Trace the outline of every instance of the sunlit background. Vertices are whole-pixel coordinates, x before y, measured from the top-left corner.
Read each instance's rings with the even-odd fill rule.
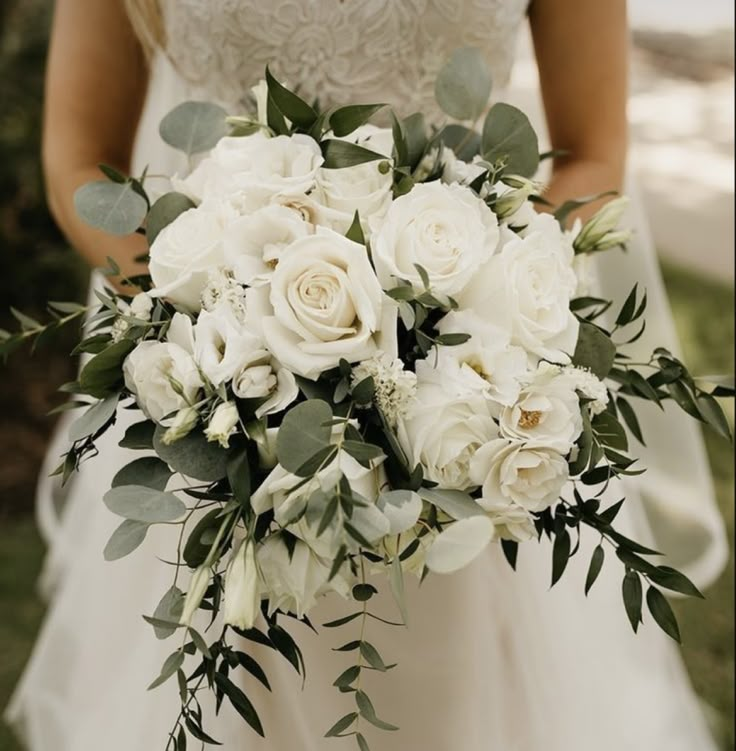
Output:
[[[632,90],[629,110],[632,129],[631,169],[637,177],[660,255],[688,363],[695,373],[734,372],[734,173],[733,166],[734,98],[734,13],[732,0],[631,0],[632,34]],[[10,304],[40,315],[45,299],[82,299],[87,273],[53,226],[44,203],[38,160],[43,71],[50,10],[49,0],[0,0],[0,327],[12,326],[6,310]],[[72,338],[67,335],[32,356],[19,354],[0,373],[0,708],[4,705],[30,651],[44,608],[34,591],[43,553],[32,515],[34,485],[53,420],[45,414],[61,401],[54,388],[73,377],[75,364],[68,356]],[[685,656],[694,682],[725,748],[733,748],[734,668],[733,637],[734,562],[709,592],[707,602],[677,603],[683,626]],[[734,481],[731,446],[707,435],[708,449],[723,512],[733,538]],[[523,39],[509,97],[540,118],[534,65],[527,39]],[[0,751],[18,750],[8,730],[0,726]]]

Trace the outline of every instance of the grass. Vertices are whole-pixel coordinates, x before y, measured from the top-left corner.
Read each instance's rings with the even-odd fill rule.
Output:
[[[685,642],[683,650],[696,690],[706,703],[718,713],[725,748],[734,748],[733,708],[734,654],[733,650],[734,572],[733,557],[727,570],[709,592],[706,601],[686,601],[676,603]],[[25,515],[4,519],[0,534],[0,626],[0,707],[5,706],[13,686],[31,649],[43,609],[35,594],[35,585],[42,558],[42,547],[32,519]],[[717,283],[693,277],[692,273],[668,267],[665,274],[687,359],[697,373],[734,372],[733,327],[734,289]],[[732,448],[709,434],[707,443],[721,508],[732,539],[734,526],[734,480]],[[8,730],[0,725],[0,751],[20,751]]]

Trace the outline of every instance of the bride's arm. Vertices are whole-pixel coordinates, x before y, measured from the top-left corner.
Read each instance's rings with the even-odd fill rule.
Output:
[[[572,196],[584,196],[622,187],[627,145],[627,121],[626,117],[628,35],[625,0],[533,0],[529,14],[552,149],[566,150],[567,155],[556,158],[547,198],[555,204]],[[582,212],[583,216],[593,213],[594,205]]]
[[[52,30],[47,71],[42,153],[49,206],[57,222],[72,244],[92,266],[104,265],[106,256],[114,257],[125,274],[141,273],[142,269],[132,260],[146,249],[141,236],[116,238],[91,228],[77,217],[73,204],[74,191],[83,183],[103,178],[97,167],[98,163],[106,163],[128,174],[134,135],[143,105],[148,76],[145,57],[127,18],[122,0],[57,0]]]

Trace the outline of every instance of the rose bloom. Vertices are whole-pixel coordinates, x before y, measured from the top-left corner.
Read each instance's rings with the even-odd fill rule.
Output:
[[[468,187],[434,182],[415,186],[409,193],[394,200],[383,221],[373,222],[372,253],[378,276],[384,288],[388,289],[400,285],[402,279],[408,281],[416,291],[421,291],[425,288],[415,265],[423,267],[429,278],[431,288],[436,292],[452,296],[462,291],[483,264],[493,255],[499,240],[499,230],[495,215]]]
[[[380,350],[396,356],[396,305],[383,293],[369,260],[366,248],[330,230],[321,229],[315,234],[298,240],[284,250],[273,274],[270,287],[256,289],[253,301],[253,321],[259,320],[264,338],[275,357],[295,374],[315,380],[324,370],[336,367],[342,358],[352,363],[368,358]]]

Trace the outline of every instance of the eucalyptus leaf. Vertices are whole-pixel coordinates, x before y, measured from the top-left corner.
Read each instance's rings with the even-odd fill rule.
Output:
[[[459,490],[433,489],[421,488],[418,492],[421,498],[440,509],[453,519],[460,520],[476,516],[484,515],[485,512],[469,494]]]
[[[135,345],[133,341],[127,340],[123,340],[112,344],[88,361],[81,371],[79,380],[81,391],[97,398],[105,398],[123,387],[123,377],[122,368],[123,362]]]
[[[115,414],[119,398],[119,394],[112,394],[93,405],[83,414],[73,422],[69,429],[69,440],[74,441],[80,440],[95,433],[107,423]]]
[[[175,674],[183,664],[185,656],[183,651],[180,650],[173,653],[167,658],[162,667],[160,675],[154,682],[149,685],[148,690],[152,690],[165,682]]]
[[[491,108],[484,122],[481,140],[482,157],[491,164],[501,160],[505,163],[505,172],[526,177],[533,177],[539,165],[539,146],[537,136],[526,115],[520,110],[508,104],[499,102]]]
[[[452,150],[459,159],[466,161],[470,161],[480,152],[481,138],[479,134],[475,131],[458,124],[450,124],[442,129],[436,138],[440,142]]]
[[[163,443],[162,439],[166,429],[161,426],[156,426],[153,442],[155,451],[162,460],[167,463],[172,470],[188,477],[206,482],[213,482],[226,476],[227,470],[228,452],[215,443],[207,441],[205,435],[199,431],[193,431],[170,445]]]
[[[132,461],[117,472],[112,481],[112,487],[128,485],[140,485],[160,491],[164,490],[172,474],[167,465],[156,457],[144,457]]]
[[[103,554],[105,561],[113,561],[125,557],[141,545],[145,538],[148,530],[148,524],[144,522],[136,521],[129,519],[124,519],[120,525],[115,530],[104,548]]]
[[[95,228],[114,235],[121,236],[133,233],[141,226],[148,210],[146,200],[135,191],[131,182],[120,183],[102,180],[88,183],[78,188],[74,195],[74,204],[76,212],[84,222]]]
[[[160,523],[177,521],[186,511],[186,505],[172,493],[163,492],[137,485],[119,486],[108,491],[104,496],[105,505],[114,513],[127,519],[149,523]]]
[[[143,420],[128,427],[118,445],[123,448],[138,450],[153,450],[153,437],[155,429],[155,424],[147,420]]]
[[[170,224],[181,214],[195,206],[194,202],[187,196],[181,193],[171,191],[158,198],[152,206],[146,219],[146,236],[149,246],[153,244],[160,231]]]
[[[188,101],[177,106],[165,116],[160,125],[159,131],[162,139],[169,145],[178,150],[182,151],[189,156],[209,150],[224,136],[228,134],[227,113],[222,107],[212,103],[197,101]]]
[[[477,48],[469,47],[455,50],[440,71],[435,83],[435,97],[442,110],[453,118],[460,120],[476,120],[486,108],[490,96],[492,83],[490,68],[481,50]]]
[[[184,593],[175,586],[171,586],[164,595],[155,610],[153,616],[157,621],[162,622],[166,621],[177,623],[182,615],[184,600]],[[154,624],[154,631],[157,638],[161,640],[167,638],[175,633],[176,628],[158,624]]]
[[[328,423],[333,419],[332,410],[326,402],[318,399],[310,399],[298,405],[287,412],[278,431],[276,450],[279,463],[288,471],[295,473],[312,457],[330,444],[331,429]]]

